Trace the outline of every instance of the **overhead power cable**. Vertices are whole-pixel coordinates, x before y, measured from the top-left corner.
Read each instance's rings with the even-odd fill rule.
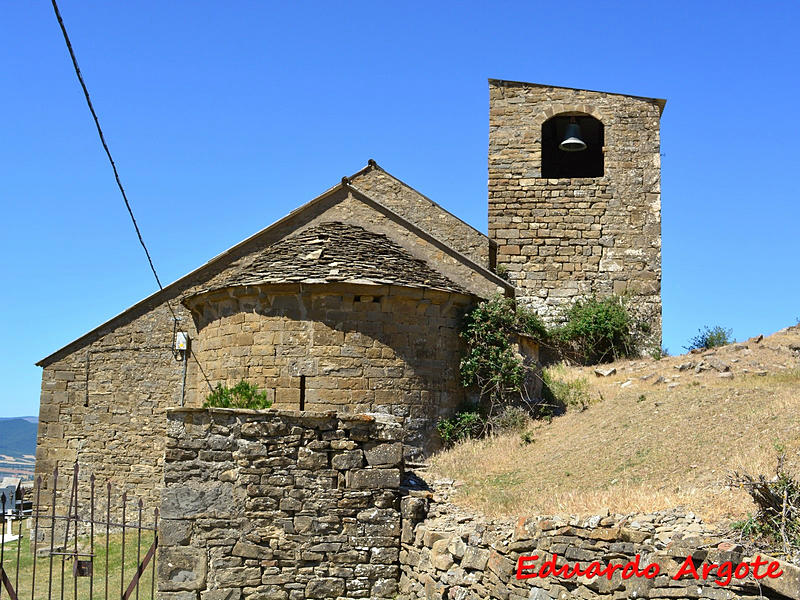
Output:
[[[139,241],[145,253],[150,268],[160,290],[164,289],[155,267],[149,251],[145,243],[129,202],[115,163],[107,143],[87,87],[79,67],[78,62],[57,4],[55,0],[51,0],[53,8],[77,76],[94,122],[102,145],[113,171],[114,177],[137,235]],[[176,324],[180,320],[175,313],[170,302],[166,299],[166,304]],[[210,389],[213,389],[200,364],[192,351],[192,356],[199,367]]]
[[[87,104],[92,116],[103,147],[112,168],[115,179],[136,232],[139,241],[146,255],[151,270],[160,290],[164,290],[148,249],[145,244],[123,186],[114,160],[111,154],[102,129],[80,69],[70,40],[58,7],[56,0],[52,0],[52,5],[72,61],[74,69],[83,91]]]

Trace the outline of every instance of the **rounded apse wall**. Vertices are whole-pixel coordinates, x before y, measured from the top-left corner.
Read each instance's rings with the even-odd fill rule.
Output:
[[[192,312],[198,333],[192,349],[211,385],[233,385],[243,379],[266,390],[277,409],[334,410],[346,413],[383,412],[404,418],[409,435],[406,441],[411,455],[429,452],[438,446],[435,424],[440,416],[449,416],[464,399],[464,390],[459,382],[458,370],[462,347],[458,334],[463,315],[473,302],[471,296],[428,289],[352,284],[288,285],[269,285],[227,288],[194,296],[185,302]],[[205,381],[196,381],[195,390],[208,390]],[[193,404],[202,404],[203,397],[194,399]]]

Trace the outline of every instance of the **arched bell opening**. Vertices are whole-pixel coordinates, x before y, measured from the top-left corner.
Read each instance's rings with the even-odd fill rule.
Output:
[[[551,179],[600,177],[604,175],[604,128],[602,122],[594,117],[581,113],[567,113],[554,116],[542,124],[542,160],[541,177]]]

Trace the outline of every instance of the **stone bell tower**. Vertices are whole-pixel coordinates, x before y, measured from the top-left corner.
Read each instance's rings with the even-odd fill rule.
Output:
[[[489,237],[497,243],[496,267],[506,270],[516,287],[518,300],[534,308],[551,323],[579,297],[624,294],[631,296],[629,308],[651,325],[650,343],[661,348],[661,316],[660,119],[665,100],[509,81],[490,80],[489,191]]]

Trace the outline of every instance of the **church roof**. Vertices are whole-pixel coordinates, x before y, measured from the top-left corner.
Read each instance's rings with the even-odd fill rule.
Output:
[[[355,225],[335,221],[320,224],[278,241],[249,259],[240,271],[225,279],[216,282],[215,288],[280,283],[294,283],[317,284],[323,283],[388,284],[422,288],[430,288],[465,293],[461,287],[413,256],[386,236]]]
[[[229,268],[243,275],[243,267],[257,248],[265,249],[264,264],[266,274],[268,268],[280,269],[288,278],[287,265],[275,254],[269,255],[269,249],[292,237],[304,233],[304,224],[349,194],[388,219],[396,230],[405,232],[419,241],[419,247],[428,246],[437,252],[436,261],[444,261],[461,271],[459,284],[454,283],[451,278],[436,271],[403,249],[403,259],[391,253],[378,261],[373,272],[367,271],[361,262],[361,272],[376,282],[389,274],[392,255],[403,270],[391,273],[397,285],[436,288],[487,297],[489,287],[513,296],[514,287],[491,271],[488,264],[488,248],[483,252],[476,249],[489,239],[382,169],[372,159],[367,166],[276,222],[213,258],[205,264],[149,296],[36,363],[44,367],[165,303],[177,300],[193,286],[206,287],[205,292],[237,283],[224,284],[229,275],[222,272]],[[379,241],[387,250],[389,237],[373,231],[365,243],[374,249]],[[454,238],[463,233],[469,241],[463,248],[454,248]],[[400,215],[386,204],[402,208],[405,202],[418,208],[404,210],[407,216]],[[365,244],[359,251],[361,259],[365,258],[368,248]],[[335,237],[340,240],[347,239],[343,232]],[[354,281],[357,274],[354,270],[348,281]],[[369,193],[350,182],[369,188]],[[329,269],[325,277],[334,277]],[[292,263],[292,270],[297,271],[297,265]],[[337,246],[337,253],[346,251]]]

